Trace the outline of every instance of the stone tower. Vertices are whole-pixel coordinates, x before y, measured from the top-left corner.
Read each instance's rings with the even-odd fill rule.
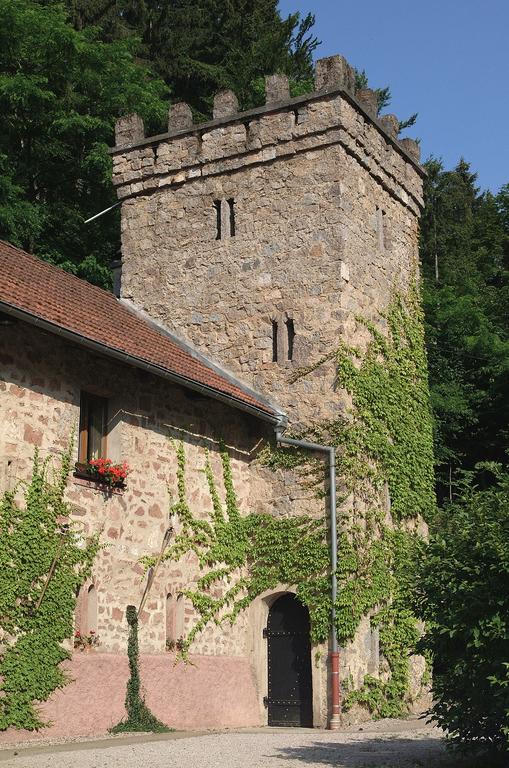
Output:
[[[362,346],[366,333],[355,319],[360,315],[384,327],[379,315],[388,307],[394,289],[405,291],[417,276],[419,218],[422,207],[423,170],[419,163],[419,146],[411,139],[398,139],[399,120],[393,115],[377,118],[375,93],[367,89],[355,92],[354,70],[338,55],[316,62],[315,92],[290,99],[287,79],[279,74],[266,78],[266,105],[241,113],[234,93],[223,91],[214,98],[213,121],[193,125],[190,107],[182,103],[171,106],[167,133],[145,139],[142,120],[135,114],[117,121],[112,177],[122,204],[122,268],[121,295],[282,407],[288,415],[290,427],[298,434],[336,417],[346,405],[335,391],[336,369],[332,355],[340,341]],[[283,515],[307,512],[324,515],[323,501],[299,491],[290,473],[273,480],[273,498],[266,504]],[[342,655],[344,673],[360,683],[366,671],[376,674],[370,660],[378,653],[367,616],[351,646]],[[326,684],[322,686],[321,712],[327,710]],[[295,377],[299,370],[309,368],[309,376]],[[323,661],[318,674],[327,679]]]
[[[189,106],[180,102],[170,108],[168,133],[145,139],[142,120],[135,114],[117,121],[113,180],[122,203],[122,294],[251,385],[275,399],[289,413],[290,423],[300,428],[327,417],[337,408],[330,398],[335,368],[331,361],[306,379],[290,384],[294,370],[312,365],[336,347],[339,338],[352,343],[357,314],[375,319],[387,304],[394,284],[404,288],[417,269],[418,230],[423,176],[417,143],[409,139],[398,140],[398,121],[394,115],[376,118],[376,94],[371,90],[354,91],[354,71],[342,57],[336,56],[317,61],[314,93],[291,99],[285,76],[266,77],[266,105],[241,113],[234,93],[225,90],[215,97],[213,121],[194,126]]]

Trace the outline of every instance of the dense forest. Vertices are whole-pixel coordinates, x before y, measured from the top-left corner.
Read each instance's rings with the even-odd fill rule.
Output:
[[[456,485],[462,483],[463,470],[472,470],[479,461],[504,462],[509,443],[509,185],[505,185],[496,196],[476,188],[476,176],[463,159],[452,171],[445,171],[440,162],[433,159],[426,163],[428,176],[425,187],[425,209],[422,222],[421,254],[428,357],[432,402],[435,418],[435,452],[439,498],[453,499]],[[479,479],[486,484],[490,473]]]
[[[277,0],[157,0],[0,0],[0,236],[94,283],[109,287],[111,279],[109,266],[119,247],[119,216],[117,210],[85,226],[84,220],[115,202],[107,147],[112,144],[115,119],[136,109],[150,132],[163,131],[170,101],[187,100],[198,120],[210,116],[213,93],[223,87],[235,90],[244,109],[261,103],[264,74],[287,72],[293,96],[312,89],[313,58],[319,42],[313,32],[314,16],[280,15]],[[494,536],[489,559],[506,534],[508,484],[499,466],[506,463],[509,439],[509,183],[496,194],[479,190],[475,172],[463,158],[451,171],[433,157],[426,161],[425,208],[422,220],[421,255],[427,346],[432,406],[434,415],[437,490],[442,512],[430,515],[432,549],[423,571],[423,583],[430,586],[421,611],[428,619],[440,592],[437,580],[446,558],[440,547],[446,533],[457,548],[456,564],[469,555],[464,533],[487,529],[478,551]],[[391,101],[388,87],[378,91],[381,110]],[[489,509],[497,509],[498,533],[489,526]],[[366,73],[358,72],[358,87],[367,85]],[[415,114],[400,127],[414,124]],[[442,576],[450,585],[451,573]]]

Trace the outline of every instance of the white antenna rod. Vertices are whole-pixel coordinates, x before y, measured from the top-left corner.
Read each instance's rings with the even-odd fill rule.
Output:
[[[86,220],[85,221],[84,223],[87,224],[92,221],[100,217],[110,211],[121,205],[122,201],[118,201],[118,202],[114,204],[106,209],[98,213]]]

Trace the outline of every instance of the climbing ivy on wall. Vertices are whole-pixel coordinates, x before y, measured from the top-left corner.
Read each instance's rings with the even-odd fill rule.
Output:
[[[127,717],[109,730],[114,734],[125,732],[169,732],[174,730],[166,726],[155,717],[148,707],[141,693],[141,687],[139,665],[138,616],[135,606],[129,605],[126,610],[126,617],[129,628],[129,633],[127,647],[130,674],[126,687],[125,705]]]
[[[62,645],[63,641],[72,638],[77,589],[90,574],[92,563],[99,547],[98,534],[85,541],[81,536],[77,525],[70,520],[71,506],[63,499],[71,464],[71,446],[63,456],[59,470],[53,470],[48,460],[42,461],[36,451],[34,459],[31,478],[23,487],[23,501],[19,504],[16,491],[4,493],[0,505],[0,731],[12,726],[32,730],[45,726],[37,710],[37,703],[46,700],[52,692],[69,681],[59,664],[71,655]]]
[[[294,380],[304,377],[328,360],[335,357],[337,368],[337,387],[347,392],[351,399],[349,413],[336,421],[317,425],[309,434],[312,438],[337,446],[338,477],[344,486],[338,547],[338,599],[336,607],[338,639],[343,646],[353,639],[363,617],[370,616],[371,626],[379,629],[382,662],[379,679],[367,674],[359,691],[350,683],[345,708],[357,703],[366,705],[373,714],[383,717],[401,715],[405,710],[409,687],[409,659],[419,635],[418,624],[412,611],[414,566],[421,550],[423,524],[435,508],[432,428],[422,314],[417,286],[413,284],[405,295],[396,292],[378,327],[359,316],[356,323],[368,333],[365,348],[350,347],[341,341],[336,350],[294,376]],[[271,457],[272,466],[287,465],[286,451],[278,449]]]
[[[363,617],[369,617],[372,628],[378,627],[382,660],[380,678],[367,675],[360,690],[350,685],[344,706],[361,703],[377,716],[397,716],[405,711],[410,679],[409,659],[420,633],[412,608],[414,566],[422,544],[423,522],[435,507],[433,472],[432,431],[422,317],[417,287],[413,285],[405,295],[396,292],[378,327],[358,317],[357,323],[365,329],[367,342],[363,350],[340,343],[337,349],[293,377],[295,382],[334,357],[337,367],[337,386],[351,397],[350,411],[333,422],[315,425],[301,437],[337,446],[338,476],[343,489],[340,517],[337,618],[336,632],[342,646],[353,640]],[[325,641],[330,630],[330,570],[325,521],[305,516],[282,519],[260,514],[239,515],[228,454],[221,449],[225,504],[221,503],[208,456],[204,465],[212,506],[208,519],[193,516],[186,498],[184,447],[178,444],[178,500],[171,510],[181,521],[181,531],[164,558],[175,560],[193,550],[205,572],[195,587],[185,592],[200,617],[184,641],[184,655],[195,637],[209,622],[232,621],[257,595],[280,584],[296,584],[299,597],[310,611],[312,642]],[[261,460],[273,469],[300,470],[304,482],[317,485],[317,494],[323,493],[323,463],[305,452],[279,448],[265,450]]]
[[[181,655],[185,657],[194,638],[211,621],[233,623],[240,612],[248,606],[257,595],[280,584],[296,585],[299,598],[308,608],[310,613],[312,641],[323,641],[327,636],[330,623],[330,569],[324,522],[305,516],[297,518],[275,518],[267,514],[240,514],[233,482],[229,456],[223,445],[220,449],[225,502],[221,501],[208,452],[205,459],[204,471],[207,480],[211,503],[211,508],[207,519],[193,515],[187,500],[186,487],[186,463],[183,442],[176,445],[178,465],[178,500],[169,510],[179,518],[181,529],[164,555],[164,560],[177,560],[187,552],[193,551],[205,573],[198,581],[194,589],[183,590],[197,612],[199,619],[181,644]],[[153,564],[152,558],[145,558],[146,566]]]
[[[339,424],[339,444],[341,448],[341,471],[350,487],[356,489],[368,479],[375,490],[387,482],[391,501],[391,517],[396,522],[429,515],[435,506],[432,425],[429,395],[423,321],[417,287],[413,285],[405,296],[397,292],[382,319],[386,326],[386,334],[362,318],[356,320],[369,331],[370,337],[366,352],[340,344],[337,354],[338,384],[353,397],[352,421]]]

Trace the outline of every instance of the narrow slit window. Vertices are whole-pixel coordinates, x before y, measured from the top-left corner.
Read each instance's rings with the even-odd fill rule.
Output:
[[[273,320],[272,323],[272,361],[277,363],[278,357],[278,325],[277,321]]]
[[[380,628],[371,624],[368,636],[369,652],[368,669],[368,673],[378,677],[380,664],[380,650],[379,629]]]
[[[175,612],[174,626],[175,640],[177,641],[182,638],[183,638],[185,629],[185,600],[183,594],[178,594],[176,599]]]
[[[233,198],[228,199],[229,213],[230,237],[234,237],[236,233],[235,230],[235,202]]]
[[[173,642],[177,639],[175,635],[175,601],[171,593],[168,593],[166,599],[166,644],[167,648]]]
[[[380,207],[376,205],[376,222],[378,245],[378,249],[383,252],[385,248],[385,220],[386,212]]]
[[[295,335],[294,323],[293,319],[288,318],[286,321],[287,335],[287,359],[291,361],[293,358],[294,341]]]
[[[222,236],[221,217],[221,200],[214,200],[213,204],[216,214],[216,240],[220,240]]]

